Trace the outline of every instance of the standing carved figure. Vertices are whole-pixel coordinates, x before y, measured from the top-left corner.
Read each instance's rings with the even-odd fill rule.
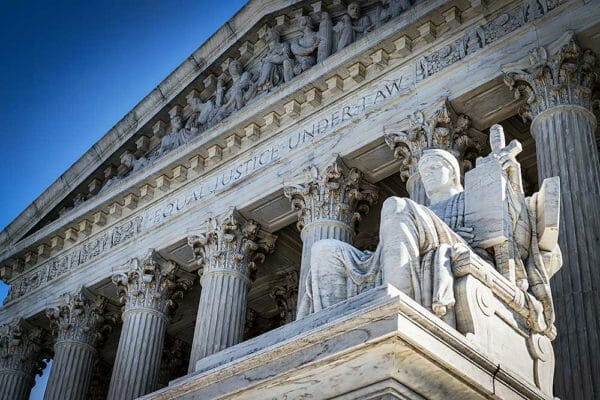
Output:
[[[355,41],[363,37],[367,32],[371,31],[374,27],[369,16],[367,15],[360,17],[360,5],[356,2],[351,2],[347,8],[347,13],[344,14],[339,22],[335,25],[334,30],[337,34],[337,44],[336,51],[339,51]]]
[[[289,44],[281,41],[280,34],[277,29],[269,29],[266,34],[267,48],[267,52],[262,58],[258,86],[264,90],[268,90],[276,86],[281,82],[289,82],[294,76],[292,60],[292,55]]]
[[[170,132],[164,136],[161,140],[160,150],[161,154],[166,153],[176,148],[189,141],[193,137],[192,133],[185,128],[183,124],[183,119],[180,113],[172,113],[170,121]]]
[[[319,63],[323,61],[332,54],[333,46],[333,25],[329,13],[324,10],[321,14],[321,19],[319,24],[318,37],[318,43],[317,62]]]
[[[186,123],[185,128],[192,136],[207,128],[211,124],[216,112],[216,108],[214,102],[210,100],[203,102],[198,98],[195,97],[191,100],[190,105],[192,109],[192,112]]]
[[[384,3],[387,3],[387,9],[385,15],[385,20],[386,22],[391,19],[396,17],[406,11],[411,7],[411,0],[388,0]]]
[[[319,47],[319,38],[317,33],[313,29],[311,17],[307,16],[302,16],[298,18],[298,23],[302,31],[301,36],[292,41],[290,48],[297,61],[296,65],[294,67],[294,73],[297,75],[313,66],[315,63],[314,51]]]
[[[250,73],[243,70],[241,63],[237,60],[232,60],[227,68],[232,80],[231,86],[224,97],[225,103],[221,106],[217,120],[225,117],[235,111],[240,109],[255,95],[257,88]]]

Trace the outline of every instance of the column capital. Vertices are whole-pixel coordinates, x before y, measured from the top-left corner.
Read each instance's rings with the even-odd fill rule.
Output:
[[[503,66],[504,80],[513,92],[515,99],[525,98],[525,103],[519,112],[523,118],[533,119],[543,112],[557,106],[580,106],[591,112],[592,104],[592,94],[594,87],[599,81],[597,56],[591,49],[582,50],[577,43],[574,32],[568,31],[557,41],[545,47],[537,47],[530,51],[528,59]]]
[[[97,341],[101,336],[101,329],[97,329],[105,322],[104,314],[107,302],[106,298],[100,296],[96,296],[91,293],[85,287],[81,287],[73,293],[66,293],[60,296],[58,306],[46,309],[46,316],[48,317],[57,337],[57,342],[64,341],[75,341],[87,344],[94,347]]]
[[[178,267],[175,262],[163,258],[154,249],[150,249],[143,259],[133,258],[127,264],[127,272],[113,274],[112,281],[116,285],[121,302],[125,304],[125,311],[136,309],[151,309],[166,314],[175,310],[177,306],[176,300],[182,298],[183,294],[192,286],[194,280],[187,276],[182,278],[177,277]]]
[[[284,188],[284,194],[291,202],[293,209],[298,210],[298,221],[297,226],[300,231],[309,224],[323,220],[331,220],[338,221],[354,229],[355,225],[361,219],[361,213],[367,213],[369,209],[378,199],[378,191],[377,187],[366,181],[362,172],[355,168],[347,168],[340,158],[333,162],[322,170],[315,166],[310,166],[304,170],[305,180],[304,184],[289,185]]]
[[[285,281],[283,284],[274,286],[269,294],[275,303],[279,312],[279,322],[281,326],[296,319],[296,315],[298,296],[299,279],[298,272],[294,271],[289,271],[285,276]]]
[[[33,377],[36,373],[40,375],[45,367],[45,362],[41,359],[44,351],[43,342],[43,330],[30,324],[22,318],[18,318],[7,324],[0,326],[0,369],[5,370],[15,370],[23,372]]]
[[[466,115],[456,113],[449,102],[447,98],[442,98],[439,103],[435,104],[431,110],[417,110],[405,119],[384,127],[384,138],[386,143],[394,153],[394,158],[401,160],[400,176],[405,181],[416,175],[418,163],[425,149],[442,149],[450,152],[458,159],[463,172],[472,168],[473,163],[485,146],[485,135],[471,129],[471,119]]]
[[[273,251],[277,237],[262,230],[260,226],[256,221],[244,218],[237,210],[231,209],[222,216],[209,218],[199,230],[190,232],[188,243],[193,249],[197,262],[200,267],[200,274],[208,272],[221,271],[237,272],[247,279],[252,280],[257,264],[264,260],[265,255]]]

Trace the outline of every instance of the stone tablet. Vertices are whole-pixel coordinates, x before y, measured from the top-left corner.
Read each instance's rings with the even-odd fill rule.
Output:
[[[537,225],[539,248],[546,251],[553,251],[558,242],[560,210],[560,178],[557,176],[544,179],[538,194],[536,202],[537,212]]]
[[[506,193],[508,179],[500,164],[493,157],[489,156],[478,160],[477,167],[469,171],[465,175],[465,226],[474,228],[474,236],[473,246],[486,249],[506,242],[510,236],[510,217],[508,213],[508,205]]]

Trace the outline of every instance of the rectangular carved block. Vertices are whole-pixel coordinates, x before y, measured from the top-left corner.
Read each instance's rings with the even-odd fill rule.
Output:
[[[185,166],[179,165],[175,167],[174,167],[172,171],[173,175],[173,180],[175,180],[179,182],[184,182],[187,178],[187,169]]]
[[[403,57],[409,55],[412,51],[412,41],[409,37],[405,35],[394,41],[396,55]]]
[[[79,232],[80,232],[86,235],[86,236],[90,234],[92,230],[92,225],[90,221],[86,219],[85,219],[79,222]]]
[[[138,202],[138,198],[135,194],[131,193],[130,193],[124,197],[124,206],[130,210],[134,210],[137,206]]]
[[[196,155],[190,158],[190,168],[196,172],[201,172],[204,168],[204,158],[199,155]]]
[[[52,251],[57,251],[62,249],[64,245],[64,240],[61,236],[55,235],[57,236],[53,236],[50,240],[50,246]]]
[[[510,236],[510,217],[508,213],[506,192],[508,183],[507,177],[500,164],[492,159],[483,159],[476,167],[465,174],[465,225],[474,228],[475,239],[474,245],[483,248],[489,248],[507,241]]]
[[[321,92],[320,90],[316,88],[312,88],[305,93],[306,99],[306,100],[311,106],[316,107],[320,105],[321,103]]]
[[[156,188],[164,192],[168,191],[170,187],[170,180],[168,176],[164,175],[160,175],[160,176],[156,178]]]
[[[93,214],[93,223],[96,225],[100,226],[104,226],[106,223],[107,217],[106,219],[107,215],[106,213],[102,211],[99,211]]]
[[[73,229],[75,228],[69,227],[71,228],[66,229],[64,234],[66,242],[75,243],[77,240],[78,235],[77,230]]]
[[[149,200],[153,197],[154,193],[154,187],[149,184],[144,184],[146,185],[142,185],[139,189],[140,193],[140,198],[144,200]]]

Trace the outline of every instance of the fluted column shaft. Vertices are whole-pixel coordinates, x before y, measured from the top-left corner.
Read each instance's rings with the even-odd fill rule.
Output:
[[[92,295],[87,289],[82,287],[74,293],[65,293],[60,298],[60,304],[56,307],[47,309],[46,313],[57,336],[54,348],[55,353],[52,366],[44,395],[44,400],[82,400],[86,398],[91,380],[94,359],[96,354],[95,345],[99,336],[98,329],[104,322],[104,312],[106,301],[103,297]]]
[[[55,343],[55,354],[51,371],[47,384],[44,399],[49,400],[85,399],[87,394],[91,377],[93,364],[96,351],[91,345],[75,341],[63,341]]]
[[[551,284],[556,312],[557,338],[555,342],[556,365],[555,396],[567,399],[600,399],[600,338],[600,167],[595,136],[597,122],[592,110],[594,90],[598,80],[598,58],[592,50],[580,48],[573,32],[566,32],[562,37],[546,46],[532,49],[527,58],[503,67],[505,74],[505,82],[513,91],[515,98],[523,97],[522,116],[532,119],[531,129],[536,145],[539,182],[548,177],[559,176],[561,195],[559,244],[563,254],[563,268],[552,279]]]
[[[194,342],[190,359],[196,361],[241,342],[243,337],[247,303],[247,295],[249,287],[248,277],[222,270],[207,272],[202,278],[202,294],[200,299],[194,337],[199,339]]]
[[[600,327],[600,167],[595,139],[596,120],[591,112],[579,106],[558,106],[545,111],[536,117],[531,128],[536,141],[539,182],[551,176],[559,176],[561,183],[561,210],[559,243],[562,251],[565,265],[551,282],[556,310],[558,335],[556,341],[557,367],[571,365],[556,376],[557,394],[564,398],[575,399],[593,399],[600,395],[600,384],[596,381],[600,373],[600,343],[598,335]],[[572,373],[577,370],[582,373]]]
[[[138,308],[125,311],[123,315],[123,323],[108,395],[108,399],[121,400],[132,399],[151,392],[157,389],[158,378],[168,318],[165,314],[150,308]]]
[[[247,294],[257,264],[263,260],[265,253],[273,251],[276,237],[261,230],[255,221],[247,220],[235,210],[231,210],[219,218],[210,218],[196,234],[188,237],[188,242],[194,251],[198,263],[201,267],[201,280],[202,290],[200,298],[188,371],[194,372],[198,360],[241,342],[243,337],[246,318]]]
[[[0,399],[23,400],[29,399],[31,390],[35,382],[32,376],[22,371],[6,369],[2,369],[0,372]]]
[[[151,248],[148,254],[143,260],[134,259],[130,260],[127,272],[114,275],[112,279],[118,289],[121,299],[125,304],[122,317],[123,323],[107,398],[111,400],[130,400],[158,389],[159,374],[166,330],[170,314],[176,305],[173,299],[180,298],[191,285],[191,280],[176,277],[178,266],[173,262],[164,259]]]

